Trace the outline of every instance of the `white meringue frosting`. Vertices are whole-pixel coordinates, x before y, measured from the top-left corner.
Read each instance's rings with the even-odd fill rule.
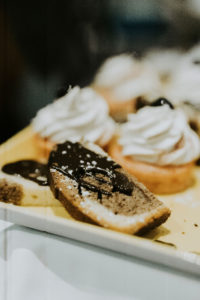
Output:
[[[180,105],[186,102],[191,104],[200,110],[200,52],[200,45],[198,45],[193,48],[186,54],[182,58],[179,65],[173,75],[171,83],[166,90],[166,97],[172,98],[176,105]]]
[[[113,56],[105,60],[105,61],[100,68],[94,80],[94,85],[100,87],[110,88],[118,84],[133,75],[138,73],[140,68],[138,63],[136,59],[129,54],[120,54],[122,55]]]
[[[158,75],[152,68],[148,63],[144,63],[128,54],[122,54],[117,56],[111,57],[105,61],[99,70],[94,80],[94,87],[109,89],[113,92],[113,98],[118,102],[128,101],[136,98],[140,96],[145,96],[151,94],[156,97],[160,92],[161,87]]]
[[[168,88],[166,91],[166,95],[172,99],[176,105],[180,105],[183,103],[189,103],[196,107],[200,109],[200,65],[198,66],[189,66],[181,67],[175,75],[172,83]]]
[[[145,55],[144,60],[150,63],[152,67],[158,74],[161,80],[165,82],[170,80],[177,68],[183,55],[183,53],[176,49],[155,49],[147,52],[146,57]]]
[[[134,76],[123,82],[113,88],[113,94],[117,102],[118,101],[122,101],[134,99],[141,96],[145,97],[146,99],[150,99],[155,98],[159,96],[161,92],[161,88],[159,79],[157,75],[150,67],[146,65],[141,68],[141,72],[136,76]]]
[[[99,144],[101,147],[108,143],[114,132],[114,123],[108,114],[108,107],[105,101],[92,89],[87,87],[82,89],[76,86],[65,95],[52,103],[41,109],[33,120],[32,123],[35,132],[39,133],[41,137],[47,138],[56,143],[61,143],[69,139],[78,140],[82,139]]]
[[[148,106],[141,109],[135,114],[130,114],[128,117],[128,122],[122,125],[121,124],[119,143],[122,147],[122,154],[125,156],[130,156],[135,160],[160,165],[182,165],[193,161],[200,156],[200,144],[199,137],[191,130],[183,113],[179,110],[171,109],[166,103],[166,105],[154,107]]]

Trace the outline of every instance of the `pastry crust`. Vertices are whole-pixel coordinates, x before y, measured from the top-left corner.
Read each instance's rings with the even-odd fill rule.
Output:
[[[41,186],[36,183],[16,175],[10,175],[0,171],[0,201],[7,203],[12,203],[16,205],[25,206],[43,206],[60,207],[61,205],[59,201],[55,199],[49,187],[50,186]]]
[[[116,189],[115,185],[112,186],[112,181],[107,181],[107,177],[101,177],[102,180],[106,180],[104,183],[96,181],[96,174],[94,178],[92,173],[83,175],[84,181],[77,177],[73,177],[73,163],[71,166],[71,160],[74,155],[70,156],[70,151],[74,154],[75,148],[78,152],[78,148],[77,144],[71,145],[63,145],[53,151],[49,160],[50,175],[49,179],[50,186],[56,198],[63,204],[66,209],[75,219],[95,224],[118,231],[133,234],[142,233],[157,226],[166,221],[170,214],[170,210],[148,190],[145,186],[119,166],[116,169],[116,173],[113,173],[112,178],[119,176],[120,180],[117,184],[121,184],[125,187],[131,186],[131,190],[128,194],[123,192],[123,189]],[[92,152],[101,155],[103,160],[111,162],[111,159],[101,150]],[[65,157],[58,155],[63,152],[66,146],[70,160],[68,163]],[[97,163],[96,170],[101,170],[105,163],[101,164],[97,155]],[[111,194],[102,193],[100,197],[98,192],[102,189],[107,190],[108,187]],[[83,182],[90,182],[94,188],[93,189],[81,184]],[[80,169],[78,160],[74,167],[76,171]],[[63,171],[63,165],[67,171],[68,167],[71,172]],[[95,157],[90,153],[90,157],[95,161]],[[84,158],[81,157],[81,164],[84,163]],[[86,148],[91,149],[91,146],[84,145]],[[106,171],[110,165],[105,164]],[[87,160],[84,164],[88,165]],[[75,147],[73,150],[68,149]],[[86,157],[89,157],[87,152]]]
[[[158,206],[149,211],[142,214],[136,214],[129,217],[122,215],[114,215],[111,211],[104,207],[96,201],[95,196],[92,201],[88,201],[87,197],[79,194],[76,182],[56,171],[51,174],[54,187],[54,193],[72,217],[78,220],[98,225],[117,231],[132,234],[142,234],[158,226],[166,221],[170,215],[170,209],[168,208],[161,202],[155,198],[154,201],[159,201]],[[150,198],[154,197],[144,186],[138,183],[138,185]],[[67,188],[69,185],[74,187],[74,191]],[[137,184],[137,180],[135,178],[134,182]]]
[[[126,120],[127,114],[132,113],[136,111],[136,105],[137,99],[135,98],[130,100],[122,101],[116,101],[116,99],[114,99],[112,91],[110,89],[95,87],[95,91],[98,93],[106,100],[109,107],[109,111],[111,116],[117,121],[122,121]]]
[[[194,166],[194,162],[178,166],[159,166],[147,163],[136,161],[130,157],[126,157],[122,155],[122,149],[116,140],[112,140],[108,148],[108,152],[111,157],[118,163],[128,172],[135,177],[145,185],[148,189],[154,193],[159,194],[170,194],[180,192],[186,189],[192,185],[194,181],[193,174]]]
[[[43,138],[38,134],[35,133],[34,138],[35,142],[40,153],[39,157],[41,157],[44,162],[48,161],[49,155],[55,145],[55,143],[54,143],[48,139],[47,138]]]

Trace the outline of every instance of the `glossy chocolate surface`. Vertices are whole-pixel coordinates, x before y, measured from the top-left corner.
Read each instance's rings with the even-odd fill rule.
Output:
[[[158,99],[153,102],[152,102],[150,106],[154,106],[152,107],[157,106],[162,106],[167,104],[171,109],[174,109],[174,107],[170,101],[165,98],[158,98]]]
[[[47,165],[39,163],[39,162],[32,160],[22,160],[7,164],[3,166],[2,171],[10,175],[17,175],[29,180],[33,181],[38,184],[42,186],[47,186],[48,184],[48,180],[47,178],[48,174],[48,170]]]
[[[49,167],[58,171],[62,173],[70,178],[74,180],[78,183],[78,188],[80,195],[82,187],[89,191],[95,192],[98,194],[98,198],[101,199],[103,194],[108,196],[112,196],[112,192],[117,192],[131,196],[134,186],[133,182],[129,181],[128,177],[123,173],[121,171],[121,166],[116,163],[109,158],[96,153],[84,147],[79,143],[73,143],[69,141],[64,143],[57,145],[57,149],[51,152],[49,163]]]

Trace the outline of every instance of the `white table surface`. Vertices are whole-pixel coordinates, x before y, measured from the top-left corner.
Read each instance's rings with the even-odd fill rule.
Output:
[[[158,299],[167,300],[165,299],[200,300],[200,278],[181,273],[177,271],[143,261],[110,251],[102,249],[75,241],[12,224],[4,221],[0,221],[0,300],[46,300],[65,299],[70,300],[79,299],[83,300],[110,299],[143,299],[154,300]]]

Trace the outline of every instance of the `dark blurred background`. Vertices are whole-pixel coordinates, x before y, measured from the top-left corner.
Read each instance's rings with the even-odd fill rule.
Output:
[[[90,83],[96,70],[106,57],[124,52],[133,52],[139,56],[148,49],[154,47],[177,47],[188,48],[198,41],[200,36],[199,26],[200,22],[200,0],[176,0],[172,1],[162,0],[61,0],[26,1],[22,0],[1,0],[0,5],[0,143],[27,125],[34,116],[38,109],[50,102],[55,98],[58,90],[62,87],[72,86],[77,84],[83,86]]]

